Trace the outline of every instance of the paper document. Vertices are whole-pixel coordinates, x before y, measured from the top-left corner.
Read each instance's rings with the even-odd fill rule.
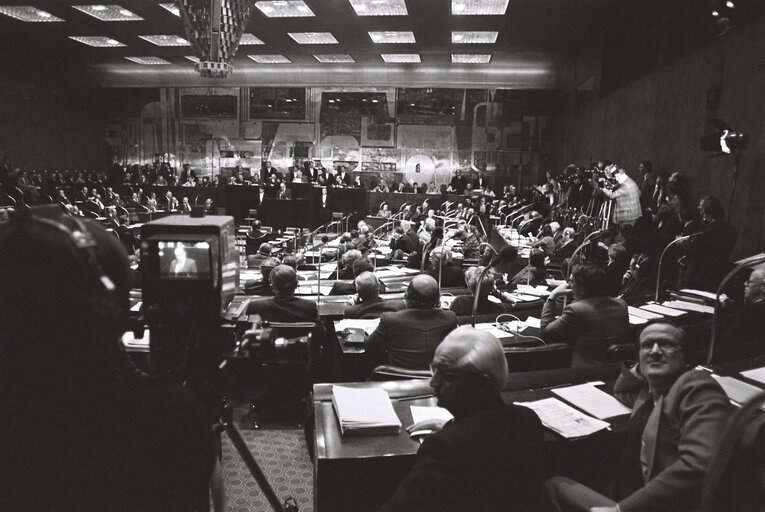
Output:
[[[526,294],[533,295],[539,297],[545,297],[550,295],[550,293],[547,288],[548,287],[543,285],[537,286],[532,286],[520,284],[517,287],[517,291],[521,293]]]
[[[660,314],[661,315],[671,317],[676,317],[681,316],[687,313],[686,311],[669,308],[658,304],[647,304],[640,306],[639,310],[640,309]]]
[[[629,315],[629,321],[630,325],[640,325],[648,322],[648,319],[647,319],[630,314]]]
[[[679,293],[683,293],[687,294],[702,297],[714,301],[716,300],[716,293],[706,291],[691,289],[681,289]]]
[[[708,314],[714,314],[714,307],[680,300],[670,300],[662,303],[662,305],[671,308]]]
[[[556,287],[566,283],[568,281],[564,280],[562,280],[547,278],[549,279],[546,279],[548,286]]]
[[[410,407],[412,415],[413,421],[415,423],[432,419],[441,419],[447,421],[453,419],[453,415],[448,410],[444,408],[432,406],[418,406],[412,405]]]
[[[335,332],[338,333],[347,328],[359,328],[364,330],[367,334],[371,334],[377,327],[380,321],[379,319],[344,319],[335,322]]]
[[[749,379],[765,384],[765,367],[757,368],[740,372],[741,375]]]
[[[342,433],[362,433],[366,431],[371,434],[398,433],[401,427],[401,423],[394,410],[388,394],[382,388],[351,388],[339,386],[332,386],[332,400],[339,422]]]
[[[532,402],[517,402],[516,405],[527,407],[536,412],[544,426],[557,433],[567,439],[584,437],[608,428],[610,424],[587,415],[555,398],[547,398]]]
[[[122,341],[125,347],[142,348],[149,348],[150,340],[150,334],[148,329],[144,331],[144,337],[139,339],[134,337],[133,331],[128,331],[124,333],[122,337]]]
[[[142,301],[140,301],[130,308],[131,313],[132,312],[139,312],[142,305]]]
[[[628,306],[628,313],[631,315],[646,319],[647,320],[658,318],[662,318],[663,315],[652,312],[646,311],[642,309],[632,306]]]
[[[541,320],[538,318],[531,316],[530,316],[526,318],[525,322],[528,327],[537,328],[537,329],[541,329]]]
[[[720,376],[713,374],[712,377],[716,379],[730,400],[735,404],[740,406],[744,404],[754,397],[760,394],[763,390],[757,387],[734,378],[725,376]],[[761,408],[765,409],[765,404]]]
[[[489,333],[499,339],[506,338],[510,337],[509,333],[499,328],[492,323],[477,323],[475,327],[478,330],[484,331]]]
[[[631,409],[623,404],[607,393],[597,388],[590,383],[584,384],[554,389],[553,388],[552,392],[574,405],[599,419],[608,418],[630,413]]]
[[[538,296],[519,293],[517,292],[512,292],[508,294],[510,300],[517,302],[527,302],[540,300]]]

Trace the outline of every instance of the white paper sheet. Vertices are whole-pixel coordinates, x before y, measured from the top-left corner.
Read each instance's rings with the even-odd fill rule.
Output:
[[[532,316],[530,316],[525,319],[526,326],[534,328],[541,329],[541,319]]]
[[[432,419],[441,419],[446,421],[450,420],[454,417],[447,409],[439,407],[429,406],[418,406],[412,405],[410,407],[414,424],[415,423]]]
[[[716,294],[711,292],[699,290],[691,289],[681,289],[679,293],[683,293],[687,294],[702,297],[714,301],[716,300]]]
[[[629,321],[630,325],[641,325],[648,322],[648,319],[647,319],[630,314],[629,315]]]
[[[765,367],[757,368],[740,372],[741,375],[749,379],[765,384]]]
[[[720,376],[713,374],[712,377],[716,379],[730,400],[737,405],[742,405],[749,401],[752,398],[760,394],[763,390],[757,387],[734,378],[725,376]],[[765,404],[760,408],[765,410]]]
[[[628,306],[628,314],[638,317],[643,318],[647,320],[658,318],[662,318],[663,315],[657,313],[646,311],[642,309],[632,306]]]
[[[670,300],[662,303],[662,305],[670,308],[679,309],[687,311],[691,311],[708,314],[714,314],[714,307],[680,300]]]
[[[345,328],[359,328],[364,330],[367,334],[371,334],[377,327],[380,321],[379,319],[345,319],[337,321],[334,323],[336,333],[342,332]]]
[[[532,402],[517,402],[516,405],[527,407],[535,411],[545,427],[568,439],[583,437],[608,428],[610,424],[587,415],[555,398],[548,398]]]
[[[659,304],[646,304],[639,307],[639,309],[656,313],[664,316],[673,317],[678,317],[688,313],[683,310],[679,310],[666,307]]]
[[[626,406],[607,393],[597,388],[589,383],[578,385],[553,389],[552,392],[598,419],[603,419],[631,413],[631,409]]]

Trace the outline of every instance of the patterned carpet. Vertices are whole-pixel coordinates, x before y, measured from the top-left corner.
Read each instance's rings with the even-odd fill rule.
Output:
[[[302,430],[240,430],[241,434],[281,502],[288,496],[294,497],[301,512],[313,512],[313,496],[312,465],[308,454]],[[227,510],[231,512],[246,512],[271,510],[270,505],[262,494],[259,487],[225,433],[222,436],[222,448],[223,454],[222,469],[227,498]]]

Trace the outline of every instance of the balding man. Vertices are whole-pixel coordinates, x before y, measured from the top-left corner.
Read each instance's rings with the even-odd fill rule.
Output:
[[[499,341],[492,334],[469,327],[462,327],[449,334],[437,348],[431,367],[433,374],[431,381],[439,406],[447,408],[455,418],[447,422],[433,420],[410,426],[406,430],[411,431],[427,428],[439,431],[425,439],[418,452],[414,466],[390,500],[382,507],[381,511],[452,511],[485,510],[521,511],[536,510],[540,484],[536,462],[542,438],[542,423],[533,411],[516,405],[506,405],[500,396],[508,377],[507,363]]]
[[[256,314],[264,321],[285,322],[315,322],[318,318],[317,306],[314,302],[293,296],[297,285],[297,275],[294,269],[286,265],[278,265],[270,272],[270,281],[274,295],[273,299],[254,301],[249,304],[247,314],[251,315]]]
[[[419,275],[413,278],[408,287],[405,298],[407,309],[402,311],[387,313],[382,315],[378,326],[365,342],[365,347],[372,360],[393,365],[405,368],[423,370],[427,369],[437,346],[447,334],[457,327],[457,318],[454,312],[438,309],[440,296],[437,282],[431,276]]]
[[[443,247],[437,247],[430,252],[430,259],[431,267],[426,273],[438,281],[440,273],[440,284],[442,288],[462,288],[465,284],[465,273],[458,264],[453,263],[453,257],[450,249]]]
[[[380,285],[376,276],[370,271],[363,271],[355,278],[355,286],[358,296],[358,301],[355,305],[347,307],[344,312],[344,318],[363,319],[370,319],[379,318],[383,313],[399,311],[406,308],[406,304],[400,300],[385,300],[379,297],[379,289]]]
[[[252,279],[245,282],[244,287],[245,294],[267,296],[273,296],[273,290],[270,281],[270,275],[273,269],[280,264],[279,260],[273,257],[269,257],[260,265],[261,279],[259,280]]]
[[[744,293],[744,305],[728,317],[720,329],[719,346],[732,346],[760,341],[762,348],[751,354],[751,356],[765,354],[765,269],[755,269],[750,275],[745,284]]]

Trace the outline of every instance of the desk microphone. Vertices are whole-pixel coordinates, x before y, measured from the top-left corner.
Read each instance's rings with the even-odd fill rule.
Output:
[[[517,250],[511,246],[504,246],[499,252],[484,269],[480,275],[477,285],[473,305],[471,326],[475,328],[479,297],[480,297],[482,282],[488,271],[502,263],[507,263],[512,262],[517,258],[518,254]]]
[[[659,299],[660,283],[662,264],[666,253],[669,248],[674,245],[678,243],[683,242],[691,238],[702,234],[701,232],[676,238],[672,241],[665,247],[660,256],[657,272],[656,286],[655,291],[655,297],[654,299],[657,303]]]
[[[571,276],[573,267],[573,263],[575,259],[575,257],[584,247],[590,243],[592,239],[602,234],[609,229],[601,229],[587,235],[581,245],[576,248],[569,260],[571,262],[569,270],[569,277]]]

